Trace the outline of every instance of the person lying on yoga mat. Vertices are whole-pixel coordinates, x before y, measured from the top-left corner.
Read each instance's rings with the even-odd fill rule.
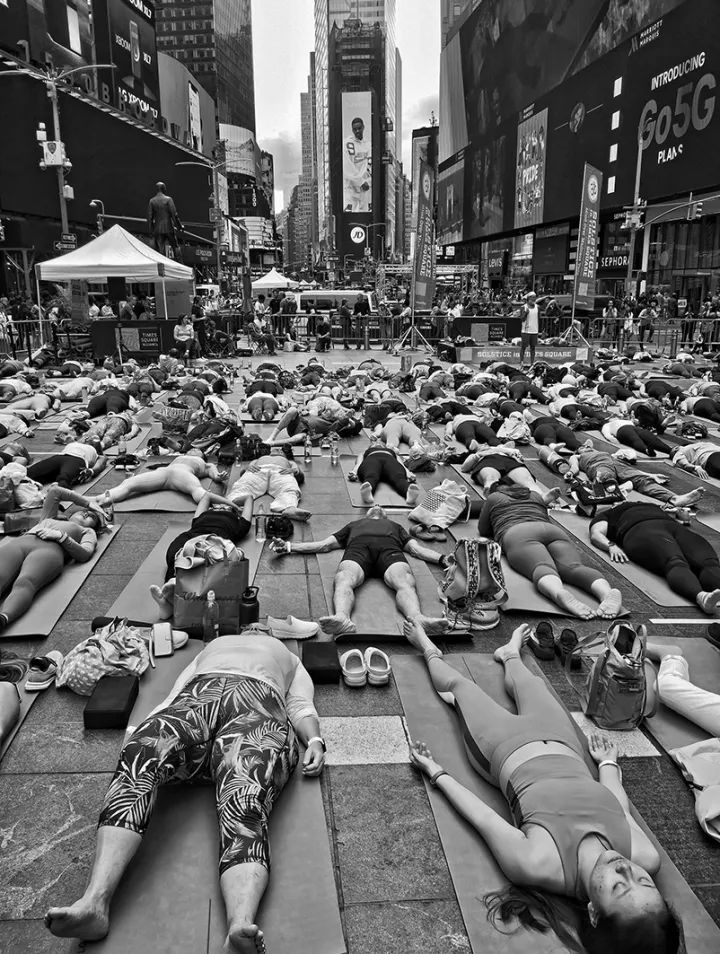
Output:
[[[584,565],[583,557],[565,530],[551,520],[547,506],[560,496],[560,490],[556,488],[541,495],[524,487],[500,487],[488,496],[478,521],[479,536],[491,537],[501,544],[505,558],[513,569],[533,582],[537,591],[570,614],[585,619],[598,618],[613,619],[622,611],[622,594],[609,583],[600,572]],[[565,584],[573,585],[595,597],[600,602],[597,611],[574,597]]]
[[[261,391],[255,391],[240,407],[241,413],[247,413],[255,421],[260,422],[264,421],[269,422],[273,421],[281,406],[276,397],[269,393]]]
[[[709,420],[716,424],[720,423],[720,401],[715,400],[708,397],[687,397],[678,404],[680,410],[698,417]]]
[[[234,546],[242,542],[249,534],[252,526],[253,498],[251,493],[233,495],[233,502],[229,504],[220,496],[207,492],[198,505],[189,528],[175,537],[167,547],[166,556],[166,571],[163,586],[152,584],[149,588],[150,594],[158,605],[160,618],[164,620],[172,618],[174,610],[175,582],[176,568],[182,565],[175,559],[181,556],[184,547],[190,540],[202,547],[202,539],[212,535],[228,542]]]
[[[491,414],[485,420],[474,414],[468,414],[465,407],[463,412],[447,423],[444,432],[444,441],[456,440],[465,446],[469,451],[473,452],[479,449],[482,443],[493,448],[500,445],[504,442],[499,438],[488,422],[491,418]]]
[[[97,533],[106,526],[106,514],[96,502],[59,485],[52,485],[46,496],[39,523],[18,537],[9,538],[0,542],[0,591],[3,595],[0,611],[0,632],[25,613],[40,590],[60,576],[67,561],[86,562],[91,559],[97,546]],[[69,516],[59,515],[62,502],[69,502],[82,508]]]
[[[61,396],[60,400],[64,402],[72,402],[81,400],[84,390],[90,395],[95,393],[98,389],[98,385],[90,376],[84,376],[62,381],[57,380],[53,381],[53,388],[58,391]]]
[[[405,414],[391,414],[384,425],[376,427],[374,436],[385,441],[386,445],[399,453],[400,445],[404,442],[410,450],[416,448],[425,449],[430,443],[423,438],[421,429],[411,418],[409,413]]]
[[[712,736],[720,737],[720,693],[706,690],[692,683],[688,664],[680,645],[671,645],[648,640],[646,647],[646,654],[650,659],[659,664],[658,677],[658,691],[661,702],[668,707],[702,728]]]
[[[32,385],[22,377],[14,377],[12,378],[5,378],[1,380],[0,387],[0,401],[7,402],[12,402],[15,398],[23,396],[31,396],[34,390]]]
[[[11,442],[0,447],[0,466],[14,462],[18,462],[25,466],[29,465],[31,457],[28,451],[21,443]]]
[[[333,432],[343,435],[358,435],[362,429],[361,421],[357,420],[344,409],[344,416],[338,420],[329,420],[319,414],[313,414],[302,411],[293,406],[286,411],[268,438],[267,443],[272,446],[286,444],[300,444],[304,443],[308,434],[315,434],[323,436]],[[279,437],[285,431],[288,437]]]
[[[720,561],[715,550],[705,538],[679,523],[673,515],[654,504],[627,502],[598,514],[590,523],[590,540],[594,546],[610,555],[611,560],[618,563],[634,562],[648,571],[664,578],[672,591],[695,603],[708,615],[716,615],[720,606]]]
[[[516,704],[518,715],[507,710],[470,679],[445,662],[418,619],[405,622],[405,638],[423,654],[435,692],[456,711],[469,763],[485,780],[498,787],[509,803],[514,825],[444,771],[422,740],[411,744],[411,760],[466,821],[479,832],[510,885],[484,897],[490,921],[504,934],[520,926],[546,934],[554,931],[562,948],[581,954],[679,954],[683,927],[653,881],[662,864],[656,847],[634,819],[618,763],[617,747],[597,733],[590,735],[589,752],[598,766],[598,782],[589,768],[572,719],[541,677],[532,674],[524,664],[520,653],[532,630],[524,623],[514,631],[509,642],[495,651],[494,658],[504,668],[505,688]]]
[[[31,396],[20,396],[9,402],[8,408],[17,412],[18,410],[33,411],[35,419],[41,419],[51,412],[56,412],[60,410],[61,406],[61,399],[60,392],[53,388],[48,388],[37,393]]]
[[[499,445],[478,450],[468,456],[461,466],[461,472],[470,474],[473,482],[482,487],[484,492],[490,492],[493,487],[500,482],[513,484],[531,489],[541,495],[543,491],[526,466],[521,452],[514,447],[507,444]]]
[[[585,427],[588,423],[588,419],[598,422],[598,426],[608,420],[609,415],[605,410],[593,406],[589,404],[580,402],[577,397],[569,396],[556,399],[548,405],[551,415],[578,423],[582,421]]]
[[[68,489],[74,485],[99,474],[107,466],[107,459],[103,456],[100,441],[92,440],[86,443],[70,442],[61,453],[39,458],[27,467],[27,476],[41,484],[55,483]]]
[[[180,675],[168,697],[133,731],[122,750],[100,814],[95,857],[87,888],[80,899],[68,907],[49,907],[44,924],[54,936],[98,940],[109,932],[111,900],[148,827],[160,785],[211,781],[215,784],[220,843],[219,876],[228,925],[224,954],[264,954],[263,933],[254,921],[270,875],[268,824],[274,804],[299,762],[298,740],[306,746],[302,771],[307,778],[320,776],[325,762],[325,746],[313,700],[314,684],[297,656],[274,638],[254,632],[250,635],[227,635],[213,640]]]
[[[530,428],[535,443],[556,450],[565,448],[570,451],[575,451],[579,449],[581,444],[574,431],[555,417],[547,416],[535,418],[530,410],[526,410],[523,415]]]
[[[374,504],[364,517],[353,521],[322,541],[310,542],[271,541],[271,549],[280,556],[291,554],[315,554],[344,549],[344,553],[335,575],[333,593],[333,614],[320,619],[321,626],[326,633],[337,635],[358,632],[351,616],[355,600],[355,591],[367,578],[381,578],[394,593],[398,610],[404,617],[419,617],[431,632],[441,632],[450,628],[447,620],[435,620],[422,616],[414,575],[405,557],[405,553],[445,568],[448,564],[448,558],[423,545],[411,536],[405,528],[388,518],[384,509]]]
[[[601,434],[610,443],[618,443],[630,447],[638,453],[642,453],[653,458],[659,453],[670,456],[672,448],[653,432],[636,426],[623,419],[615,419],[605,423],[601,428]]]
[[[687,396],[687,392],[680,388],[662,380],[651,379],[641,383],[639,391],[640,396],[654,399],[669,405],[676,406]]]
[[[98,443],[103,451],[114,445],[119,444],[121,440],[129,441],[139,434],[141,429],[134,419],[130,411],[126,411],[115,414],[109,414],[95,420],[88,426],[86,421],[79,426],[65,423],[58,428],[54,439],[54,443],[62,443],[80,433],[78,439],[80,443]]]
[[[590,441],[590,446],[581,449],[565,463],[565,469],[559,472],[563,475],[578,476],[583,475],[591,482],[599,486],[598,491],[604,493],[628,484],[637,492],[677,507],[689,507],[697,503],[704,493],[703,489],[699,488],[686,494],[676,494],[664,485],[668,482],[668,478],[660,475],[644,472],[605,452],[594,449]]]
[[[283,455],[281,452],[263,456],[249,463],[227,493],[227,497],[232,503],[239,505],[241,500],[247,497],[256,500],[266,494],[274,498],[270,506],[271,513],[282,514],[295,521],[306,522],[312,517],[310,511],[300,508],[301,490],[305,477],[297,464]]]
[[[216,466],[205,461],[203,452],[198,449],[192,449],[184,455],[176,458],[166,466],[161,465],[156,469],[129,477],[120,484],[94,499],[103,506],[107,507],[135,496],[167,490],[171,490],[190,495],[195,503],[199,503],[207,491],[200,482],[207,477],[221,485],[227,480],[227,473],[219,471]],[[229,500],[224,501],[229,504]]]
[[[711,478],[720,479],[720,446],[710,441],[700,441],[672,448],[670,463],[677,468],[694,474],[704,480]]]
[[[348,478],[352,481],[362,480],[360,490],[362,502],[369,505],[374,503],[374,495],[380,482],[386,483],[402,497],[408,505],[414,506],[417,502],[421,492],[415,481],[415,475],[400,462],[396,451],[378,439],[373,439],[369,447],[360,453],[353,468],[348,474]]]
[[[16,414],[14,414],[4,409],[0,411],[0,438],[7,436],[9,434],[17,434],[27,439],[34,438],[35,434],[29,427],[27,421],[19,415],[25,413],[21,411]]]

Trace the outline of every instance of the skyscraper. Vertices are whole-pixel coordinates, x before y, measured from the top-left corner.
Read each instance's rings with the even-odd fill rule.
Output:
[[[328,41],[332,27],[342,28],[346,20],[359,20],[364,28],[373,28],[377,23],[385,37],[385,50],[383,67],[384,81],[382,145],[381,154],[392,156],[393,162],[388,162],[384,192],[385,215],[387,220],[386,250],[393,251],[395,231],[395,158],[397,151],[397,123],[401,122],[397,112],[399,104],[398,84],[402,81],[398,73],[399,60],[396,43],[396,0],[315,0],[315,66],[316,110],[315,133],[318,192],[318,233],[320,241],[328,251],[336,248],[336,238],[333,228],[333,218],[339,210],[333,209],[331,198],[332,187],[331,176],[338,170],[330,163],[329,124],[330,115],[328,91],[329,82]]]
[[[254,134],[256,126],[253,57],[251,0],[156,0],[156,29],[158,50],[174,57],[184,63],[216,102],[218,123],[244,128]]]
[[[441,0],[441,47],[445,48],[447,41],[449,31],[459,19],[473,11],[483,0]]]

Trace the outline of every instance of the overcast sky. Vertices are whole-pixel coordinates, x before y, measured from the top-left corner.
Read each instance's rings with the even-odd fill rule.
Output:
[[[309,54],[314,48],[314,0],[252,0],[257,138],[260,147],[274,154],[275,168],[276,212],[283,206],[283,191],[287,187],[288,196],[301,170],[300,124],[300,93],[306,90],[309,71]],[[410,146],[412,129],[429,123],[431,109],[438,116],[440,31],[440,0],[397,0],[397,42],[403,61],[403,141],[402,160],[408,174],[410,169]]]

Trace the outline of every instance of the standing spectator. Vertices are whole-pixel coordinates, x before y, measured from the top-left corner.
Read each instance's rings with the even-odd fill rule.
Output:
[[[90,320],[94,320],[98,318],[100,314],[100,308],[94,299],[89,305],[88,314]]]
[[[316,343],[315,348],[316,352],[322,352],[329,351],[331,346],[331,336],[332,326],[329,317],[322,316],[316,326]]]
[[[277,344],[265,315],[264,296],[260,295],[255,307],[255,317],[253,323],[254,333],[260,343],[266,345],[270,355],[276,355]]]
[[[652,304],[646,304],[641,310],[638,316],[639,322],[639,341],[642,349],[644,342],[647,333],[647,342],[651,343],[654,336],[655,325],[657,320],[657,313]]]
[[[297,314],[297,307],[294,295],[289,290],[286,295],[280,302],[279,313],[276,319],[278,325],[278,329],[286,334],[290,332],[295,323],[295,319]]]
[[[551,297],[546,304],[544,313],[545,335],[549,337],[555,335],[559,330],[559,322],[561,314],[560,306],[555,298]]]
[[[400,315],[401,333],[403,335],[410,329],[412,322],[413,315],[412,313],[412,309],[409,303],[407,302]]]
[[[136,318],[139,319],[146,314],[148,310],[147,299],[147,294],[140,292],[136,297],[133,307],[133,312]]]
[[[191,315],[200,356],[206,354],[207,334],[207,317],[203,308],[199,297],[195,295],[191,310]]]
[[[603,325],[601,337],[608,337],[614,343],[618,342],[619,328],[618,318],[619,320],[618,310],[613,299],[611,297],[603,310]]]
[[[347,303],[347,299],[342,298],[338,314],[342,334],[343,338],[343,348],[349,351],[349,344],[348,340],[351,334],[352,314]]]
[[[529,347],[530,353],[530,365],[535,364],[535,354],[539,331],[539,310],[537,304],[537,294],[532,291],[528,293],[526,302],[522,309],[521,316],[522,320],[521,333],[521,345],[520,362],[523,367],[525,366],[524,360],[526,351]]]
[[[255,318],[259,317],[264,320],[267,312],[266,304],[265,303],[266,299],[264,294],[259,294],[259,295],[254,307],[254,312]]]
[[[684,310],[681,322],[681,346],[692,347],[695,338],[696,324],[692,303],[688,303]]]
[[[362,348],[370,310],[370,305],[364,294],[360,293],[357,298],[354,309],[353,314],[355,322],[355,330],[357,337],[357,351]]]
[[[668,322],[675,320],[678,316],[678,293],[674,292],[673,294],[668,296],[666,307],[666,315]]]
[[[284,328],[279,317],[281,308],[280,294],[278,290],[274,290],[268,302],[268,310],[271,323],[276,334],[284,331]]]
[[[444,329],[445,321],[439,305],[435,304],[431,311],[431,322],[432,334],[435,339],[440,340],[444,337]]]

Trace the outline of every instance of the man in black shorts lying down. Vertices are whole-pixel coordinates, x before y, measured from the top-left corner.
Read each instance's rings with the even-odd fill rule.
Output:
[[[322,553],[340,549],[345,551],[335,575],[333,595],[334,615],[321,618],[320,623],[325,632],[334,635],[358,632],[351,615],[355,599],[354,591],[369,577],[381,578],[395,593],[397,607],[405,618],[419,618],[436,634],[450,628],[445,619],[430,619],[422,615],[414,576],[405,556],[406,553],[443,567],[447,566],[447,558],[414,539],[400,524],[388,519],[382,506],[374,505],[367,512],[366,516],[350,523],[324,540],[315,542],[296,542],[273,540],[270,547],[279,555]]]

